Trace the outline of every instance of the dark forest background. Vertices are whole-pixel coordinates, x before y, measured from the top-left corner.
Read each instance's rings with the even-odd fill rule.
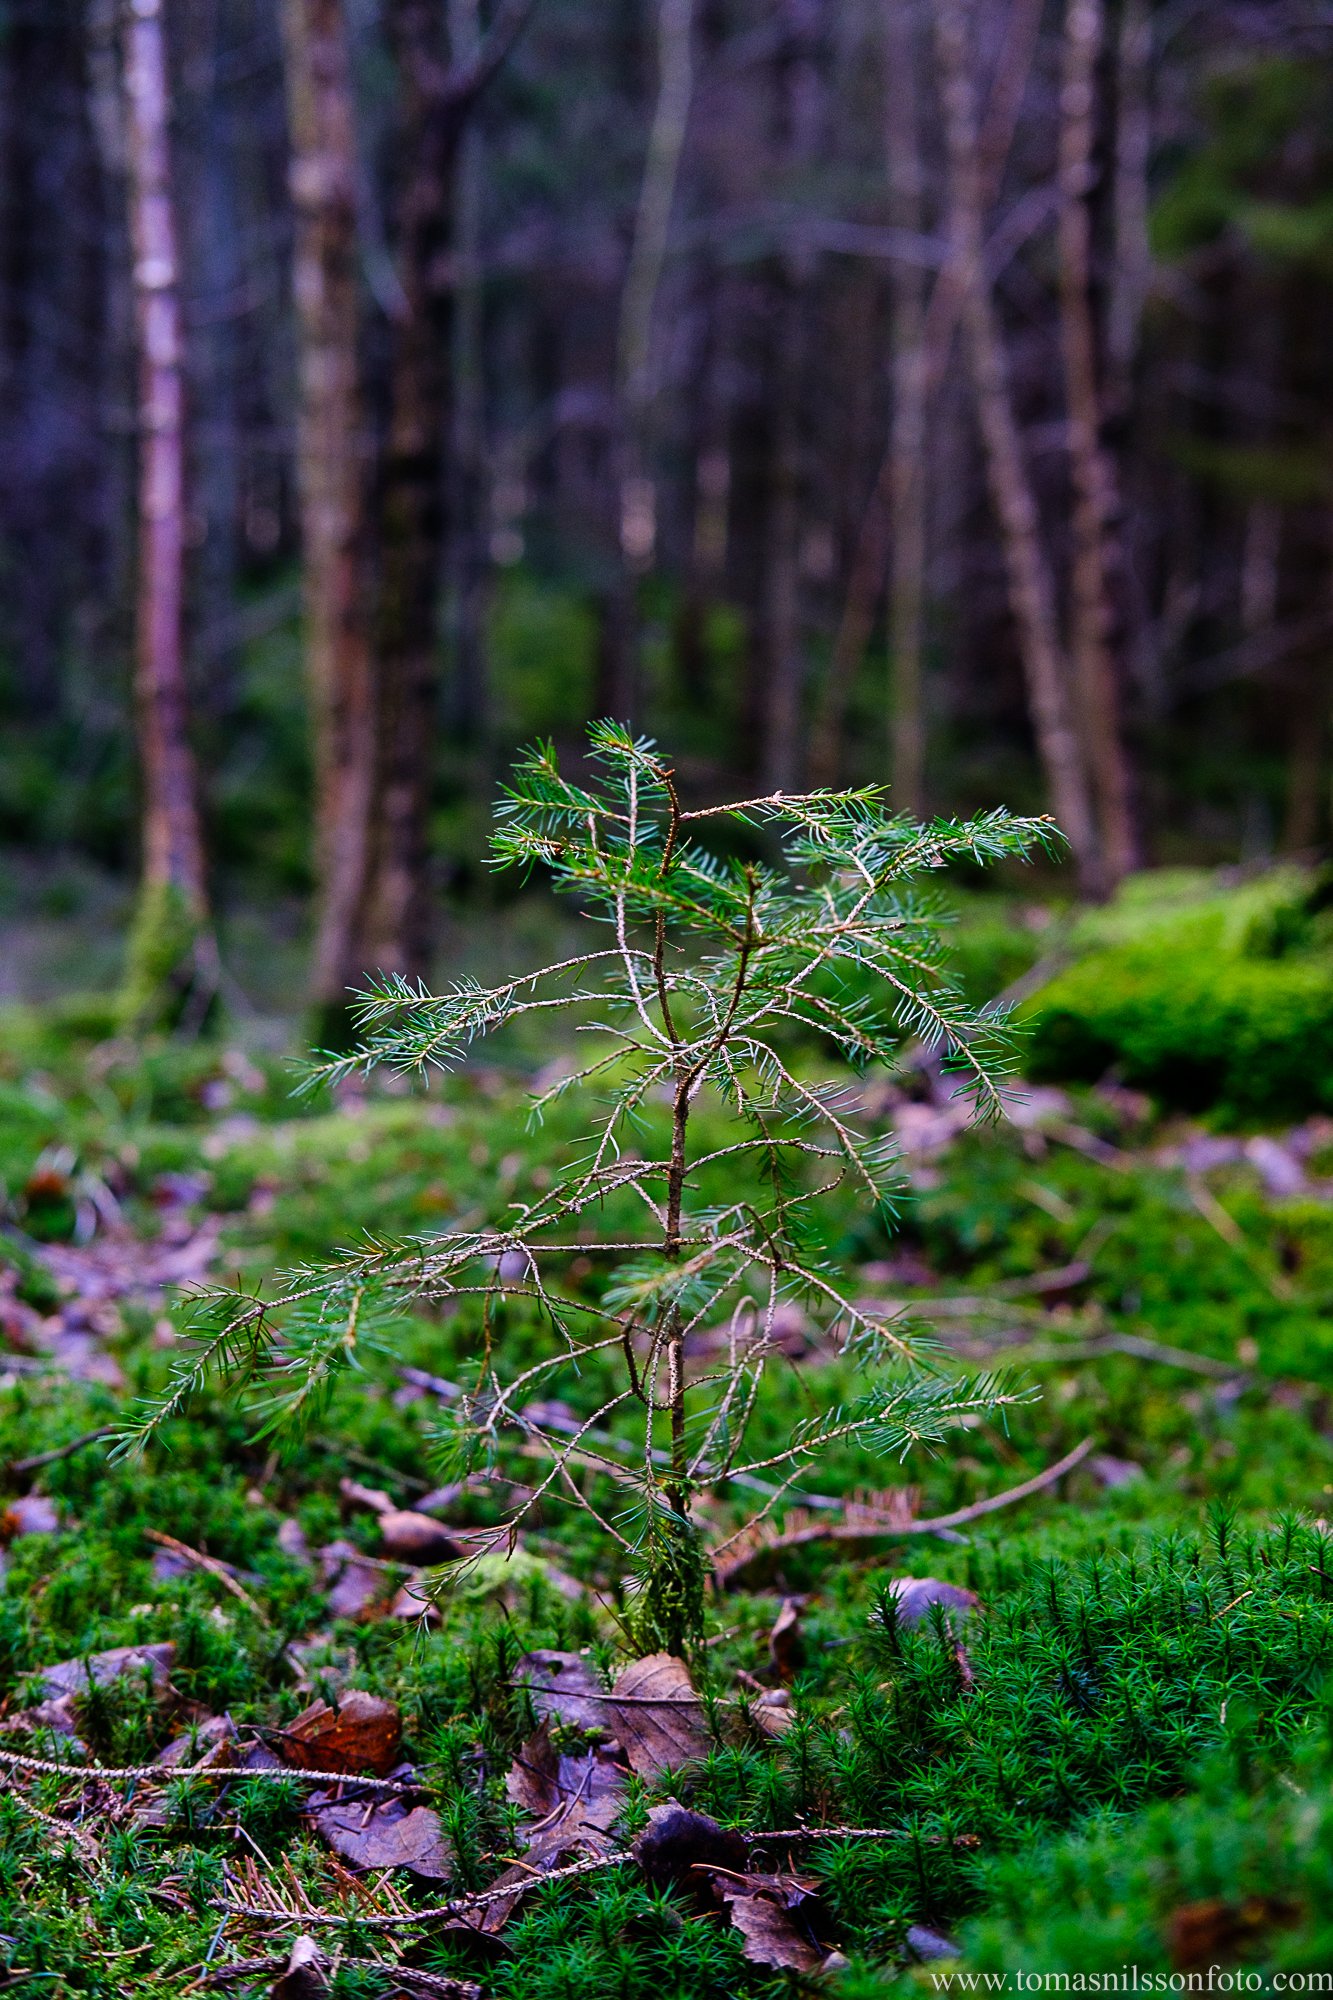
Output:
[[[691,793],[889,781],[903,810],[1052,809],[1071,837],[1080,887],[1099,896],[1135,867],[1316,852],[1329,834],[1332,629],[1333,10],[1312,0],[137,0],[3,0],[0,14],[0,800],[9,912],[76,879],[139,880],[137,1006],[161,977],[177,995],[209,985],[213,911],[273,905],[303,952],[314,909],[314,996],[328,1007],[368,965],[427,970],[445,906],[490,895],[477,865],[487,798],[514,744],[541,731],[575,745],[589,715],[626,717],[668,744]]]

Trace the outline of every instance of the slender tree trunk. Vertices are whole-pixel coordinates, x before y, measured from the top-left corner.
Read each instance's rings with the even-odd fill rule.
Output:
[[[436,730],[444,569],[446,446],[450,426],[453,293],[448,263],[456,203],[456,170],[463,115],[452,97],[439,9],[431,0],[393,0],[387,13],[403,105],[399,142],[403,159],[394,234],[401,302],[391,324],[388,435],[381,472],[379,531],[380,578],[376,635],[379,684],[378,757],[370,866],[362,923],[362,947],[376,967],[423,977],[429,960],[428,814]]]
[[[802,774],[802,701],[805,665],[800,620],[799,555],[800,507],[799,410],[803,371],[803,317],[800,293],[787,281],[780,298],[775,363],[774,437],[761,610],[761,660],[764,677],[760,779],[766,791],[796,790]]]
[[[764,692],[759,770],[766,789],[789,790],[800,782],[805,762],[803,711],[807,665],[801,628],[800,537],[803,480],[801,423],[808,324],[808,268],[798,252],[784,259],[778,274],[774,312],[774,361],[773,464],[762,605]],[[819,153],[823,107],[818,45],[821,17],[817,0],[785,0],[789,50],[780,75],[784,126],[783,166],[794,183],[799,183]]]
[[[124,46],[125,124],[139,373],[138,568],[135,688],[143,788],[142,884],[131,947],[125,1008],[137,1021],[171,1017],[198,1028],[216,992],[216,957],[209,928],[195,767],[188,737],[182,625],[184,570],[184,433],[178,252],[168,144],[170,101],[161,0],[132,0]]]
[[[693,92],[694,0],[657,0],[657,90],[621,304],[617,356],[617,432],[612,449],[617,511],[617,570],[603,614],[600,683],[606,706],[621,720],[631,719],[639,694],[636,578],[652,563],[656,542],[656,498],[651,469],[652,335]]]
[[[369,968],[358,949],[358,924],[368,872],[371,813],[375,779],[375,687],[367,604],[369,574],[366,477],[366,427],[359,382],[361,312],[356,219],[357,151],[346,20],[340,0],[282,0],[294,217],[294,288],[298,335],[298,477],[304,549],[307,659],[315,754],[315,836],[319,893],[311,995],[327,1039],[340,1038],[348,995]]]
[[[1136,864],[1129,769],[1121,728],[1119,670],[1114,648],[1113,574],[1118,567],[1116,541],[1121,519],[1113,465],[1104,443],[1092,294],[1091,226],[1088,201],[1093,156],[1096,69],[1104,26],[1101,0],[1069,0],[1066,17],[1059,146],[1059,262],[1060,324],[1073,492],[1070,645],[1087,761],[1097,802],[1106,886],[1114,884]]]
[[[921,271],[901,259],[891,267],[894,331],[892,455],[892,525],[888,607],[890,747],[895,806],[919,819],[924,811],[926,745],[922,654],[926,539],[926,487],[920,468],[925,442],[925,299]],[[914,14],[902,0],[895,0],[885,9],[886,113],[886,156],[893,200],[891,222],[915,233],[924,229]]]
[[[983,255],[982,199],[971,59],[962,0],[934,0],[947,148],[950,232],[961,285],[973,383],[992,496],[1004,544],[1012,610],[1018,630],[1034,728],[1056,817],[1070,842],[1085,890],[1100,892],[1103,877],[1089,790],[1070,694],[1068,669],[1059,635],[1054,586],[1042,541],[1037,505],[1022,450],[1000,325]]]
[[[456,279],[452,362],[454,387],[446,540],[450,648],[449,725],[460,742],[474,746],[485,737],[488,715],[486,628],[491,570],[487,538],[481,252],[482,135],[476,121],[469,121],[460,141],[457,166],[454,229]],[[482,46],[478,0],[448,0],[450,49],[454,63],[473,64]]]
[[[914,345],[898,341],[902,295],[914,282],[911,272],[895,271],[895,342],[890,439],[861,522],[844,602],[812,736],[811,777],[826,785],[837,778],[847,705],[872,632],[875,609],[889,567],[889,633],[892,676],[890,736],[895,788],[905,809],[918,811],[922,780],[911,767],[925,756],[920,704],[927,502],[926,432],[929,415],[944,378],[964,295],[956,268],[950,264],[937,275],[921,315]],[[1040,22],[1043,0],[1014,0],[978,144],[982,214],[998,193],[1012,143]],[[911,46],[910,11],[901,0],[885,0],[886,131],[890,172],[921,172],[920,146],[909,162],[908,149],[917,108],[901,95],[906,86],[915,90],[915,71],[905,66]],[[902,766],[897,759],[898,679],[905,695]],[[914,216],[903,226],[920,227],[919,181]]]
[[[1106,390],[1104,398],[1118,424],[1125,422],[1128,412],[1151,268],[1149,237],[1149,171],[1151,142],[1150,77],[1152,54],[1152,29],[1147,0],[1123,0],[1117,46],[1116,81],[1117,110],[1114,149],[1112,202],[1114,246],[1106,315]]]

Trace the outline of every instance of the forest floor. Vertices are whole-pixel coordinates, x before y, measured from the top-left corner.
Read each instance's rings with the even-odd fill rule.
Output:
[[[842,1998],[962,1984],[964,1974],[1254,1971],[1333,1970],[1332,1566],[1325,1534],[1333,1471],[1333,1122],[1235,1136],[1156,1117],[1148,1100],[1114,1088],[1016,1095],[1009,1123],[977,1133],[931,1084],[865,1086],[863,1116],[897,1131],[913,1187],[891,1241],[848,1200],[833,1247],[868,1301],[909,1303],[961,1363],[1021,1367],[1041,1399],[904,1468],[856,1459],[822,1465],[803,1502],[716,1575],[701,1657],[626,1668],[617,1582],[578,1512],[546,1506],[513,1552],[491,1550],[438,1610],[412,1589],[421,1565],[474,1547],[523,1468],[441,1489],[431,1468],[431,1425],[465,1361],[448,1321],[405,1320],[292,1457],[273,1454],[227,1398],[201,1404],[144,1460],[113,1463],[100,1432],[162,1379],[184,1336],[178,1290],[224,1278],[257,1284],[364,1235],[430,1232],[507,1193],[521,1164],[560,1171],[562,1131],[526,1132],[524,1079],[483,1065],[418,1099],[375,1089],[302,1106],[278,1058],[227,1044],[138,1050],[16,1005],[0,1016],[0,1458],[5,1466],[0,1644],[0,1980],[42,1994],[200,1993],[761,1996],[817,1986]],[[842,1393],[843,1368],[795,1311],[774,1420]]]

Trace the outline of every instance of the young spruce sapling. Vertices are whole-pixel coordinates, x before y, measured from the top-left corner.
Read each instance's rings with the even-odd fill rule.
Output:
[[[631,1612],[641,1641],[680,1651],[701,1636],[707,1563],[696,1503],[722,1489],[758,1497],[740,1535],[775,1510],[816,1456],[848,1442],[894,1458],[940,1443],[958,1419],[1022,1401],[1027,1393],[1002,1376],[957,1379],[911,1328],[858,1307],[812,1228],[821,1198],[850,1177],[868,1205],[890,1216],[897,1184],[893,1143],[861,1128],[858,1077],[870,1065],[893,1066],[910,1041],[935,1050],[972,1092],[977,1116],[996,1115],[1013,1051],[1003,1015],[969,1008],[948,980],[944,914],[913,882],[956,858],[982,865],[1055,845],[1053,825],[999,811],[922,826],[891,814],[879,789],[764,797],[684,811],[668,764],[650,743],[606,722],[591,730],[592,779],[573,783],[547,745],[525,754],[498,803],[494,863],[542,871],[600,927],[592,948],[493,987],[462,981],[437,996],[400,977],[379,977],[358,1000],[359,1049],[315,1064],[311,1080],[332,1084],[380,1066],[419,1078],[459,1063],[475,1040],[520,1016],[570,1014],[592,1044],[587,1059],[534,1101],[535,1120],[553,1099],[575,1091],[587,1106],[586,1145],[567,1173],[489,1225],[350,1251],[328,1268],[298,1271],[269,1299],[229,1291],[209,1297],[206,1322],[161,1399],[136,1414],[121,1444],[138,1447],[215,1375],[259,1389],[270,1433],[308,1422],[364,1347],[412,1302],[451,1304],[476,1331],[470,1382],[448,1413],[447,1452],[458,1471],[492,1461],[510,1438],[541,1459],[542,1475],[509,1516],[510,1534],[554,1490],[590,1514],[636,1585]],[[781,1307],[799,1301],[858,1375],[857,1395],[795,1423],[777,1450],[746,1446]],[[600,1385],[596,1407],[559,1427],[540,1398],[572,1371]],[[502,1301],[545,1326],[538,1357],[519,1364],[502,1335]],[[735,1136],[700,1145],[693,1116],[705,1092],[730,1112]],[[771,860],[732,857],[740,829],[765,829]],[[687,1370],[687,1341],[721,1326],[704,1373]],[[841,1058],[833,1078],[812,1076],[812,1050]],[[592,1260],[594,1280],[571,1278],[574,1260]],[[626,1198],[643,1221],[624,1230]]]

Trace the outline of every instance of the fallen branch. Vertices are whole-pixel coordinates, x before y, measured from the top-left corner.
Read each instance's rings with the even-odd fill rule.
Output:
[[[6,1468],[8,1475],[25,1476],[69,1457],[89,1446],[113,1434],[117,1427],[110,1423],[80,1435],[61,1446],[9,1462]],[[7,1356],[6,1367],[10,1363]]]
[[[195,1549],[170,1534],[148,1528],[145,1533],[148,1539],[213,1577],[219,1582],[263,1623],[268,1624],[269,1620],[257,1601],[244,1589],[226,1564]]]
[[[273,1922],[328,1925],[353,1924],[361,1928],[400,1928],[426,1921],[447,1920],[467,1915],[515,1895],[516,1890],[530,1885],[509,1883],[443,1903],[414,1909],[406,1916],[398,1914],[380,1916],[360,1912],[345,1914],[341,1912],[289,1911],[276,1907],[234,1903],[222,1898],[213,1898],[211,1906],[236,1915]],[[589,1859],[533,1875],[530,1887],[568,1879],[631,1863],[633,1857],[628,1851]]]
[[[392,1928],[465,1916],[514,1895],[517,1887],[537,1887],[633,1863],[633,1854],[623,1851],[535,1873],[529,1886],[511,1882],[443,1903],[416,1908],[406,1915],[376,1915],[286,1910],[276,1907],[234,1903],[214,1897],[211,1906],[239,1916],[293,1924],[354,1924],[359,1927]],[[738,1830],[748,1845],[777,1840],[831,1839],[896,1840],[910,1837],[904,1828],[834,1826],[827,1828],[802,1827],[779,1829]]]
[[[1080,1463],[1094,1449],[1095,1439],[1087,1437],[1061,1459],[1017,1486],[941,1516],[904,1523],[815,1524],[803,1527],[787,1537],[780,1535],[750,1551],[730,1567],[717,1572],[719,1585],[729,1590],[759,1560],[777,1551],[824,1542],[849,1542],[932,1534],[956,1528],[1013,1504],[1051,1486]]]
[[[207,1778],[226,1781],[276,1781],[289,1779],[316,1784],[353,1784],[359,1788],[396,1794],[417,1792],[424,1789],[419,1778],[406,1782],[341,1771],[315,1770],[288,1766],[247,1768],[243,1766],[210,1763],[185,1766],[155,1764],[115,1767],[86,1763],[67,1763],[0,1748],[0,1765],[39,1774],[62,1776],[86,1781],[94,1778],[107,1781],[154,1780],[165,1785],[187,1778]]]

